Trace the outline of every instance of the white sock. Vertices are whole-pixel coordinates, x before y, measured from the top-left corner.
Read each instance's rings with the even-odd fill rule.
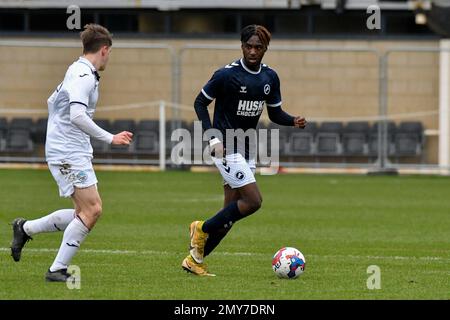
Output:
[[[64,231],[69,224],[75,217],[75,209],[62,209],[54,212],[48,215],[38,219],[27,221],[23,226],[25,232],[30,236],[43,232],[47,232]]]
[[[62,242],[60,248],[56,257],[50,269],[51,272],[67,268],[76,252],[78,251],[79,247],[89,232],[89,229],[76,217],[67,227],[64,233]]]

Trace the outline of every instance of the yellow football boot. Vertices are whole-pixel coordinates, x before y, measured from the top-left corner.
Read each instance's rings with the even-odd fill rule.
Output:
[[[189,255],[183,260],[182,264],[182,268],[188,272],[192,273],[199,276],[217,276],[214,274],[212,274],[207,271],[207,265],[204,263],[196,263],[194,259]]]

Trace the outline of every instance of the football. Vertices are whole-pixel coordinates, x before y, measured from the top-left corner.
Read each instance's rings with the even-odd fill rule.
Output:
[[[294,279],[300,276],[304,272],[305,268],[306,261],[304,256],[298,249],[291,247],[283,247],[274,254],[272,261],[272,268],[275,273],[279,278]]]

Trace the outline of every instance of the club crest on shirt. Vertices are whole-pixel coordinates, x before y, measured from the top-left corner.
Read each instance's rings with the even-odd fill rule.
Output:
[[[247,87],[246,86],[241,86],[240,88],[242,89],[238,92],[243,93],[247,93]]]
[[[268,84],[267,83],[264,87],[264,92],[267,96],[270,92],[270,85]]]

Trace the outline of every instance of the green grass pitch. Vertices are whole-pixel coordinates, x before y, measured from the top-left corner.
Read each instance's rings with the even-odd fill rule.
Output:
[[[64,283],[45,283],[44,274],[54,259],[62,237],[61,233],[39,234],[26,245],[20,263],[13,262],[9,252],[12,229],[8,224],[16,217],[36,218],[58,209],[71,207],[71,200],[59,198],[56,185],[48,170],[0,170],[0,299],[208,299],[296,299],[450,299],[450,179],[446,177],[414,176],[382,177],[328,175],[296,175],[256,176],[264,200],[261,210],[248,218],[238,222],[212,255],[206,259],[211,272],[218,275],[214,278],[201,278],[184,272],[179,265],[188,252],[188,227],[191,221],[207,218],[221,208],[223,193],[219,173],[166,172],[162,173],[136,172],[97,172],[103,204],[103,216],[86,240],[72,262],[81,269],[81,290],[69,290]],[[277,279],[271,268],[271,260],[274,253],[283,246],[292,246],[301,250],[306,258],[306,272],[296,280]],[[381,289],[368,290],[366,283],[370,275],[366,269],[373,264],[380,268]]]

